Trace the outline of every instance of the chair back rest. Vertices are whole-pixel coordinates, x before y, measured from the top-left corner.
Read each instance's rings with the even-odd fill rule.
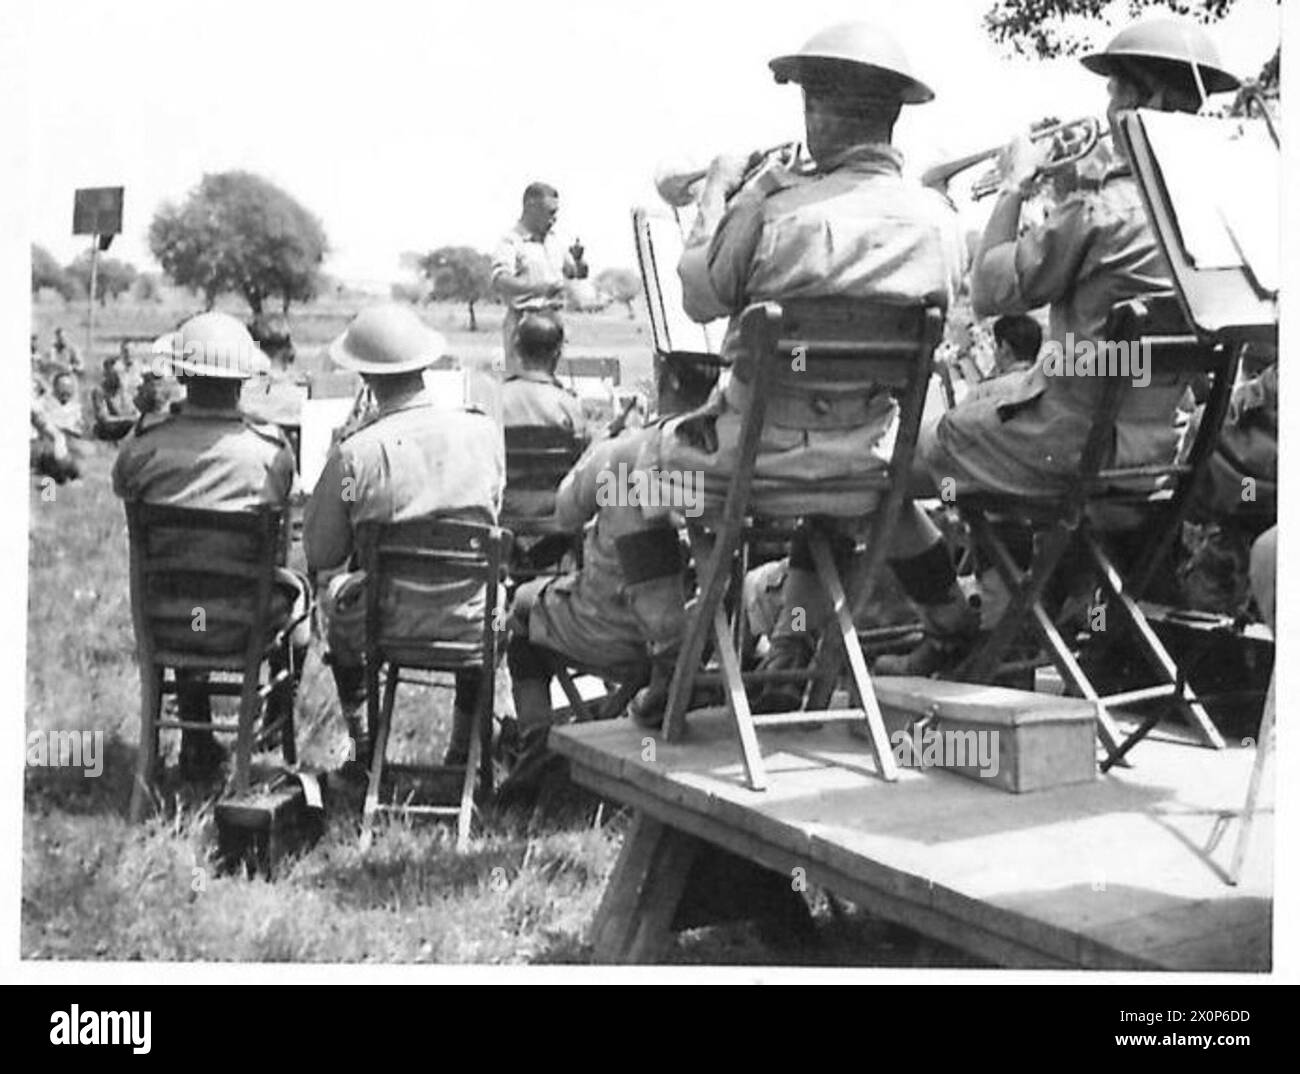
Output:
[[[394,661],[403,666],[456,670],[463,667],[479,667],[494,658],[496,632],[504,625],[496,613],[498,587],[513,535],[499,527],[432,517],[400,522],[360,524],[357,533],[361,564],[367,575],[366,639],[367,661]]]
[[[1118,303],[1111,308],[1096,361],[1102,388],[1097,394],[1091,429],[1081,457],[1079,489],[1085,492],[1095,487],[1163,480],[1167,488],[1192,478],[1218,439],[1241,356],[1242,344],[1207,340],[1191,329],[1176,295],[1172,290]],[[1211,378],[1212,389],[1194,438],[1179,451],[1179,458],[1136,465],[1105,465],[1114,452],[1116,424],[1136,392],[1155,392],[1161,406],[1168,405],[1168,419],[1172,429],[1176,409],[1186,388],[1205,376]],[[1151,382],[1145,387],[1134,383],[1135,369]]]
[[[556,376],[571,383],[580,379],[601,381],[617,387],[621,382],[621,366],[618,357],[604,357],[576,356],[559,358],[556,368]]]
[[[247,660],[257,660],[269,634],[274,571],[284,543],[284,512],[268,505],[247,511],[217,511],[127,502],[126,507],[130,545],[130,585],[133,616],[142,665],[151,665],[160,651],[208,657],[230,657],[233,668]]]
[[[895,305],[852,298],[834,297],[793,299],[779,304],[765,303],[749,307],[742,316],[742,337],[747,341],[732,373],[740,382],[751,383],[759,359],[771,364],[771,387],[861,390],[864,385],[879,385],[898,390],[907,388],[921,372],[928,381],[934,349],[942,337],[944,314],[938,307]]]
[[[516,426],[505,428],[506,485],[503,500],[502,521],[517,533],[524,532],[530,520],[549,519],[555,511],[555,494],[560,484],[586,449],[587,441],[568,430],[554,426]]]

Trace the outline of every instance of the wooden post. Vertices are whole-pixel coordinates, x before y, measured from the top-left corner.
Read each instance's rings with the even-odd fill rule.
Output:
[[[90,369],[94,359],[93,345],[94,333],[95,305],[97,281],[97,259],[99,243],[99,234],[91,234],[91,272],[90,276],[88,322],[86,342],[86,368]]]

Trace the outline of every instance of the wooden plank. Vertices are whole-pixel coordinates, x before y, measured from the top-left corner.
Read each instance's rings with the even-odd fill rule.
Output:
[[[614,798],[631,801],[689,832],[777,871],[800,867],[833,875],[841,888],[856,884],[884,904],[893,900],[895,920],[961,921],[982,935],[985,953],[998,943],[1009,945],[1021,965],[1032,951],[1040,963],[1155,968],[1166,958],[1193,958],[1196,932],[1212,933],[1222,924],[1257,934],[1270,909],[1271,815],[1262,814],[1260,845],[1248,882],[1239,893],[1223,884],[1229,847],[1222,818],[1238,809],[1252,756],[1248,750],[1211,751],[1151,740],[1141,769],[1115,772],[1099,781],[1021,796],[1007,795],[945,772],[903,769],[898,784],[886,786],[875,777],[869,753],[836,727],[783,733],[765,758],[773,784],[762,796],[746,790],[723,712],[693,714],[688,743],[656,743],[652,761],[642,757],[643,733],[618,723],[562,731],[552,741],[574,764],[575,777]],[[1144,948],[1124,948],[1161,922],[1168,922]],[[1236,969],[1259,968],[1247,946]],[[1181,935],[1192,953],[1173,952]],[[1238,893],[1248,901],[1228,905]]]
[[[596,793],[621,800],[646,813],[652,811],[661,822],[688,831],[708,843],[734,851],[774,871],[788,873],[797,867],[805,870],[808,883],[827,888],[884,919],[898,923],[1002,965],[1029,968],[1067,968],[1072,964],[1022,943],[1013,936],[998,934],[927,906],[915,897],[901,897],[839,872],[806,856],[794,855],[788,850],[730,828],[725,824],[660,799],[588,769],[573,768],[573,778]],[[1118,968],[1151,968],[1143,964],[1127,963]]]

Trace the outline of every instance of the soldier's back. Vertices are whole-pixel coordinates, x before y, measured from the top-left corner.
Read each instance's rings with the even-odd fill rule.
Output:
[[[401,521],[438,514],[486,523],[496,522],[504,479],[503,443],[500,430],[493,420],[477,409],[446,410],[425,403],[384,411],[340,443],[344,481],[352,480],[353,488],[345,491],[355,502],[351,512],[352,521]]]
[[[165,415],[142,417],[133,431],[123,440],[114,469],[114,488],[120,497],[152,503],[212,510],[245,510],[260,504],[281,504],[287,499],[293,480],[292,452],[278,427],[257,421],[236,410],[199,410],[183,404]]]

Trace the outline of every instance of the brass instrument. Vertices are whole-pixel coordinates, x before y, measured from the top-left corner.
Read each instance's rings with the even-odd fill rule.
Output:
[[[698,198],[700,187],[709,170],[708,164],[702,167],[667,165],[657,170],[654,179],[656,189],[662,199],[676,210],[690,205]],[[801,146],[796,142],[786,142],[751,154],[740,188],[746,186],[761,172],[770,167],[791,167],[800,158]]]
[[[1034,142],[1051,139],[1053,143],[1053,156],[1039,171],[1040,176],[1054,172],[1074,164],[1091,153],[1102,139],[1109,137],[1109,130],[1103,131],[1099,121],[1091,116],[1071,121],[1052,124],[1031,132],[1030,137]],[[921,175],[921,184],[944,192],[954,176],[983,162],[996,159],[1004,147],[1000,145],[931,166]],[[971,189],[971,198],[978,200],[997,192],[1002,182],[1002,175],[998,168],[976,179]]]

